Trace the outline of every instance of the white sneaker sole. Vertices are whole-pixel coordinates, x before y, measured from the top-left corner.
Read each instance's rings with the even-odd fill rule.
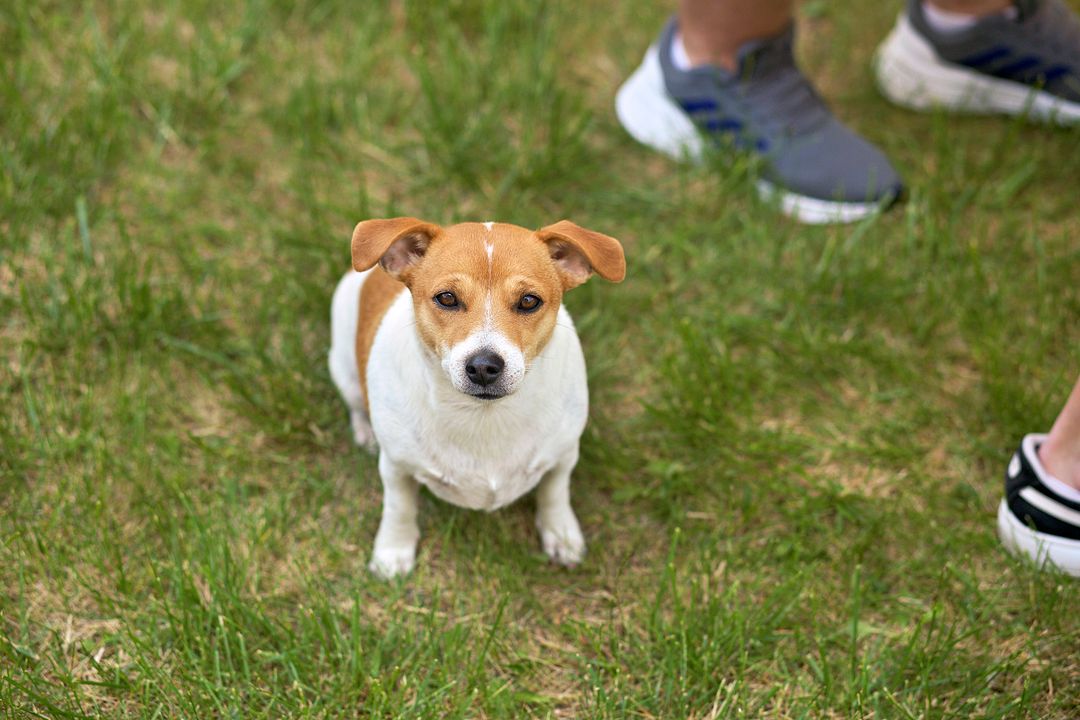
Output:
[[[1014,554],[1026,556],[1036,563],[1039,567],[1049,564],[1072,576],[1080,577],[1080,540],[1073,540],[1038,532],[1027,526],[1009,509],[1007,501],[1003,499],[999,506],[997,522],[999,537],[1007,549]]]
[[[656,47],[652,46],[647,51],[642,63],[618,90],[615,103],[616,114],[621,124],[635,140],[678,161],[701,161],[705,154],[706,144],[702,134],[685,113],[671,100],[666,91]],[[783,214],[806,224],[826,224],[855,222],[879,213],[893,201],[892,197],[874,202],[837,202],[801,195],[784,189],[766,180],[759,180],[757,184],[758,193],[764,200],[776,203]]]
[[[1037,120],[1067,124],[1080,123],[1080,104],[1066,101],[1050,93],[1016,82],[988,76],[960,65],[944,61],[922,35],[913,28],[905,14],[901,14],[896,25],[878,49],[874,63],[877,82],[884,96],[896,104],[915,110],[928,110],[938,107],[954,111],[989,114],[1021,115]]]

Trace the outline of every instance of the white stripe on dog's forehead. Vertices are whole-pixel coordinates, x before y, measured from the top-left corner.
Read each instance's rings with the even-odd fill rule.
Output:
[[[488,239],[484,241],[485,252],[488,260],[489,278],[493,267],[493,262],[494,244],[493,240]],[[491,231],[494,223],[491,220],[483,223],[482,224],[489,233]]]

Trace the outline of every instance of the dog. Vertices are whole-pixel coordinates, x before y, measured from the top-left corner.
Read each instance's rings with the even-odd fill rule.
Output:
[[[570,502],[570,482],[589,408],[584,356],[571,317],[561,303],[564,292],[585,282],[593,274],[619,283],[627,271],[622,247],[616,239],[564,220],[535,231],[505,223],[463,223],[445,227],[410,217],[365,220],[356,226],[351,239],[352,266],[335,289],[331,307],[332,343],[328,359],[330,373],[349,410],[355,443],[378,451],[378,468],[384,491],[382,512],[369,569],[387,580],[413,570],[419,533],[416,514],[420,484],[440,499],[467,508],[493,512],[537,487],[536,523],[545,553],[555,562],[569,567],[580,562],[585,552],[585,540]]]

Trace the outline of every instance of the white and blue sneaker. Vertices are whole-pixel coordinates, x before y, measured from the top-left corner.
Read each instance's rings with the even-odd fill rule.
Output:
[[[1000,539],[1009,551],[1028,558],[1040,566],[1051,564],[1067,574],[1080,577],[1080,503],[1062,496],[1051,487],[1060,481],[1048,475],[1038,456],[1038,448],[1046,439],[1046,435],[1028,434],[1024,439],[1008,465],[1005,480],[1005,496],[999,506],[997,524]]]
[[[920,0],[908,0],[907,7],[876,54],[875,71],[882,93],[896,104],[921,111],[937,107],[962,112],[1022,115],[1036,120],[1068,124],[1080,122],[1080,19],[1060,0],[1016,0],[1013,12],[985,17],[958,31],[940,32],[930,26]]]
[[[796,66],[792,52],[794,26],[777,37],[747,43],[738,51],[738,70],[731,72],[709,65],[680,70],[671,59],[677,23],[672,18],[646,54],[641,65],[621,87],[616,96],[616,113],[622,125],[637,141],[676,159],[700,160],[711,145],[724,149],[734,148],[759,155],[764,162],[758,189],[763,196],[777,200],[782,213],[811,224],[855,221],[876,213],[893,202],[901,192],[901,180],[885,156],[874,146],[839,122]]]

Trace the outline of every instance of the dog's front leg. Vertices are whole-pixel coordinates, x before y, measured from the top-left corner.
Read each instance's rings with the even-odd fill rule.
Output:
[[[571,472],[577,461],[577,451],[573,453],[545,475],[537,488],[537,507],[536,522],[544,551],[554,562],[567,566],[577,565],[583,558],[585,553],[585,541],[577,519],[570,504],[570,478]]]
[[[387,457],[386,453],[380,453],[379,471],[383,485],[383,511],[378,531],[375,539],[373,556],[368,568],[375,574],[385,580],[409,573],[413,569],[419,533],[417,515],[419,485],[411,475]]]

